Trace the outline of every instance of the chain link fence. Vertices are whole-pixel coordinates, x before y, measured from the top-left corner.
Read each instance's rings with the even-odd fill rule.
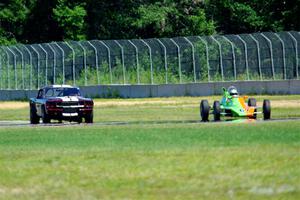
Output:
[[[217,81],[260,80],[276,80],[299,79],[299,72],[300,32],[288,32],[270,33],[272,32],[235,35],[222,35],[167,38],[120,40],[110,40],[102,41],[98,40],[75,42],[77,41],[61,42],[27,45],[20,44],[13,46],[0,46],[0,89],[35,89],[50,84],[68,84],[82,86],[105,84],[158,84],[212,82]]]

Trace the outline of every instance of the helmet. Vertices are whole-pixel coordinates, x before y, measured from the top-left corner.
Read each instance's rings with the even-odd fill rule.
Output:
[[[230,95],[230,96],[237,97],[239,96],[237,95],[239,95],[237,90],[236,87],[232,86],[231,85],[228,89],[228,91]]]

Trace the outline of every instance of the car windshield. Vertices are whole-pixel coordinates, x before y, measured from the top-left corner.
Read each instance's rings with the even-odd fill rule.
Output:
[[[78,88],[50,88],[46,91],[45,96],[48,97],[54,97],[71,96],[80,96],[80,92]]]

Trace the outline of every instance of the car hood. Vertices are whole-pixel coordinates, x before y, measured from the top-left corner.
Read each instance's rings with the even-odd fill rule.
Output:
[[[58,97],[48,98],[51,99],[60,99],[64,102],[71,102],[86,101],[92,101],[91,99],[78,96],[65,96],[63,97]]]

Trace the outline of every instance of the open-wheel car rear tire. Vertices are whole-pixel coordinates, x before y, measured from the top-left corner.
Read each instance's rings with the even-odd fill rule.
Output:
[[[256,107],[257,106],[257,102],[255,98],[249,98],[248,101],[248,105],[249,107]],[[253,119],[257,119],[257,114],[253,114],[253,118],[252,116]],[[255,112],[257,112],[257,109],[255,108],[254,111]]]
[[[214,101],[213,107],[214,121],[220,121],[221,113],[220,102],[218,101]]]

